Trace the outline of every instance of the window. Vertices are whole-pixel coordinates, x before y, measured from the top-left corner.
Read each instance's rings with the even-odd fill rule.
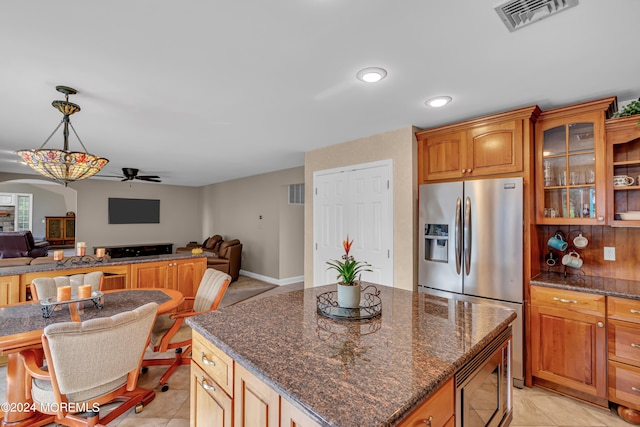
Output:
[[[31,230],[32,206],[32,194],[17,194],[17,203],[16,226],[16,230],[20,231],[25,230]]]

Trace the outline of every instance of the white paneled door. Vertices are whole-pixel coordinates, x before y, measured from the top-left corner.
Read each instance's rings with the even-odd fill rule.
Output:
[[[370,164],[356,165],[347,168],[316,172],[314,176],[314,286],[336,283],[336,270],[327,270],[326,260],[339,259],[344,252],[342,243],[348,234],[353,243],[350,253],[358,260],[365,261],[372,265],[372,272],[365,272],[361,280],[393,286],[393,236],[391,176],[391,161]]]

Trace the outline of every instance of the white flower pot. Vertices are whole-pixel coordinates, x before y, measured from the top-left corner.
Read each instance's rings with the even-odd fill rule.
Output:
[[[338,306],[346,308],[357,308],[360,306],[361,288],[359,284],[351,286],[343,285],[339,283],[337,285],[337,292]]]

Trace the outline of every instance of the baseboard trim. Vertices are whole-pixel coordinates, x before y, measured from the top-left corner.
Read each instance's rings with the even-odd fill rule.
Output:
[[[282,279],[277,279],[267,276],[240,269],[240,274],[245,276],[259,280],[276,285],[281,286],[302,282],[304,281],[304,276],[299,276]]]

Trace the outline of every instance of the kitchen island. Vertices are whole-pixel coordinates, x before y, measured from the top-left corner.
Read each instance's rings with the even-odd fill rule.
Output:
[[[446,299],[377,285],[382,303],[381,316],[362,322],[333,320],[317,313],[317,295],[335,290],[335,284],[272,296],[240,304],[197,316],[186,321],[195,330],[192,369],[199,373],[192,375],[192,415],[197,423],[201,407],[194,408],[194,399],[198,399],[194,382],[200,381],[204,390],[216,390],[210,381],[215,381],[224,390],[216,399],[224,399],[228,408],[234,405],[234,417],[244,416],[241,401],[246,384],[238,380],[244,371],[249,373],[280,397],[281,412],[290,407],[313,425],[347,427],[402,425],[402,421],[446,384],[453,390],[451,378],[469,361],[508,329],[516,314],[510,310]],[[199,372],[208,365],[221,369],[224,374],[207,381]],[[201,351],[202,339],[216,347],[212,354]],[[453,408],[452,391],[448,400]]]

